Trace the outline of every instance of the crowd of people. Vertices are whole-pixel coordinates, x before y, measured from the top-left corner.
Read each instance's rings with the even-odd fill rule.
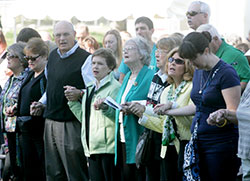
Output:
[[[0,31],[0,113],[1,129],[0,140],[3,155],[0,159],[4,163],[1,169],[1,180],[30,181],[38,180],[57,181],[67,180],[78,181],[86,180],[97,181],[128,180],[149,181],[153,180],[176,181],[182,180],[223,181],[250,180],[250,143],[249,139],[250,120],[249,116],[250,100],[250,52],[248,43],[240,42],[230,45],[209,22],[211,12],[208,4],[200,1],[194,1],[189,5],[186,15],[189,27],[194,30],[185,36],[178,32],[162,37],[155,43],[152,39],[154,24],[150,18],[143,16],[135,19],[135,38],[126,32],[126,38],[121,36],[124,32],[112,29],[105,33],[101,47],[86,25],[80,25],[75,28],[69,21],[58,21],[53,28],[54,42],[49,38],[44,41],[38,31],[31,28],[23,28],[19,33],[15,43],[7,47],[4,35]],[[139,141],[144,133],[150,135],[148,145],[143,152],[151,155],[146,162],[137,164]],[[114,100],[120,107],[114,108],[107,100]]]

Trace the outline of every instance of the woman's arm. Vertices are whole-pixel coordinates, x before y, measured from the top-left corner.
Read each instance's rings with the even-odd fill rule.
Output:
[[[239,104],[241,95],[241,87],[239,86],[236,86],[222,90],[222,94],[226,104],[226,109],[221,109],[214,112],[210,114],[207,120],[207,123],[211,125],[222,125],[228,121],[232,123],[237,125],[238,123],[238,121],[236,117],[236,110]]]
[[[224,98],[226,105],[226,107],[228,111],[225,112],[225,118],[232,122],[234,124],[238,124],[235,113],[240,102],[241,92],[241,88],[240,86],[236,86],[226,89],[222,90],[222,94]]]
[[[196,110],[196,106],[192,103],[192,104],[182,107],[174,109],[171,109],[167,111],[166,112],[167,115],[176,116],[190,116],[194,115]]]

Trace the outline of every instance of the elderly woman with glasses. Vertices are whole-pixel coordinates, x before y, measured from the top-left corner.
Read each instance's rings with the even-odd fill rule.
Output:
[[[20,88],[28,73],[28,69],[26,69],[28,65],[27,61],[24,59],[24,55],[23,51],[26,44],[21,42],[10,45],[7,56],[8,62],[7,67],[14,73],[8,80],[5,84],[2,91],[0,95],[0,110],[1,128],[3,132],[7,134],[8,145],[10,160],[11,173],[14,178],[20,178],[20,158],[17,153],[17,147],[16,140],[17,134],[16,125],[17,117],[15,116]]]
[[[22,159],[22,167],[24,180],[45,180],[44,155],[44,148],[43,139],[44,125],[45,121],[42,115],[42,109],[37,110],[31,114],[30,113],[35,102],[39,100],[45,91],[46,87],[46,79],[44,74],[44,70],[47,63],[48,53],[49,52],[48,47],[45,43],[41,38],[31,38],[27,43],[24,49],[25,54],[26,54],[25,58],[29,65],[30,71],[27,77],[21,86],[19,96],[17,107],[17,113],[18,117],[17,121],[18,127],[20,132],[19,137]]]
[[[143,131],[144,128],[138,124],[138,118],[135,114],[131,114],[130,107],[131,102],[135,101],[146,100],[149,89],[152,79],[154,75],[154,71],[148,68],[151,58],[150,56],[151,50],[147,42],[144,38],[140,37],[136,37],[131,39],[126,42],[124,48],[123,52],[124,62],[130,68],[131,72],[127,73],[125,77],[120,90],[117,97],[117,102],[122,105],[122,111],[117,110],[116,113],[116,162],[118,166],[121,170],[122,176],[125,180],[136,180],[143,179],[142,169],[137,169],[135,163],[135,155],[137,142],[139,137]]]

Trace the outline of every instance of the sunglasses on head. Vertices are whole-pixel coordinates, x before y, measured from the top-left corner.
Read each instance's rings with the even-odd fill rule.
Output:
[[[186,12],[186,16],[197,16],[195,15],[199,14],[203,12],[190,11],[192,12],[187,11],[189,12]]]
[[[168,60],[168,62],[172,63],[175,62],[176,64],[180,64],[180,65],[185,63],[184,60],[178,59],[176,59],[172,57],[171,56]]]
[[[28,56],[24,56],[24,59],[27,61],[31,60],[32,61],[36,61],[39,56],[40,58],[40,55],[39,55],[35,57]]]

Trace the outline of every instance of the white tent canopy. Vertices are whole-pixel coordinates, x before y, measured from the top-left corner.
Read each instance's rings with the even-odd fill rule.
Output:
[[[170,13],[167,13],[167,9],[171,8],[171,6],[177,2],[178,6],[173,9],[178,9],[184,14],[186,7],[187,3],[189,3],[189,0],[185,1],[177,0],[156,0],[152,1],[146,0],[93,0],[86,1],[82,0],[72,0],[68,1],[64,0],[45,0],[41,1],[27,0],[18,0],[13,6],[13,16],[23,15],[25,17],[31,19],[43,19],[47,16],[55,20],[60,20],[64,19],[68,20],[74,16],[78,19],[82,21],[93,21],[103,17],[109,20],[114,21],[120,21],[125,19],[131,15],[134,17],[145,15],[144,16],[152,17],[156,14],[165,18]]]

